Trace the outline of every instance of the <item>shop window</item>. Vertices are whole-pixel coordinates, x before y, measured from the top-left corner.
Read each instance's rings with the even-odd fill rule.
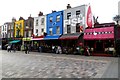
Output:
[[[67,25],[67,33],[71,33],[71,26],[69,25]]]
[[[56,20],[58,23],[60,20],[60,15],[57,15]]]
[[[58,25],[56,28],[56,34],[60,34],[60,27]]]
[[[53,17],[51,15],[50,20],[50,22],[53,22]]]
[[[67,13],[67,19],[70,19],[71,15],[71,11],[70,13]]]

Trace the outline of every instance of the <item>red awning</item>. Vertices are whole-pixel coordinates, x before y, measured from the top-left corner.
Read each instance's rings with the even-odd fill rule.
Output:
[[[78,39],[78,37],[82,34],[80,33],[74,33],[72,34],[64,34],[58,39],[64,40],[77,39]]]
[[[114,27],[113,26],[111,27],[98,28],[90,29],[86,29],[84,35],[84,40],[97,40],[110,39],[114,39]]]
[[[42,36],[33,37],[31,40],[43,40],[44,38],[43,34]]]

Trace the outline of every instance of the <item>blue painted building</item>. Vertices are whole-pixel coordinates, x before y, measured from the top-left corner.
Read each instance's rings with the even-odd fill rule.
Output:
[[[46,28],[47,26],[46,31],[47,35],[43,38],[46,39],[50,39],[50,40],[54,39],[58,39],[63,33],[63,11],[57,11],[59,12],[53,11],[52,13],[48,14],[47,14],[46,18],[47,16],[46,24],[47,22],[47,24]]]

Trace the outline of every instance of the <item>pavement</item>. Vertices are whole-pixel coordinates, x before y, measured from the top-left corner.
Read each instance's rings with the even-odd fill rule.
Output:
[[[60,54],[48,53],[30,52],[30,54],[25,54],[24,52],[18,51],[14,53],[15,52],[8,53],[8,52],[4,50],[0,50],[0,61],[2,61],[2,66],[2,70],[0,70],[0,74],[2,71],[2,78],[118,78],[118,58],[116,57],[102,57],[90,56],[72,55]],[[2,60],[1,59],[2,57]]]

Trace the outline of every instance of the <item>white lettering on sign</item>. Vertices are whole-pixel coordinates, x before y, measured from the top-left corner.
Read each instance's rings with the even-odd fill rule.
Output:
[[[76,26],[77,23],[79,23],[83,25],[84,24],[85,24],[84,20],[85,18],[81,15],[75,16],[77,15],[72,15],[74,16],[71,16],[69,20],[64,20],[64,26],[67,25]]]

